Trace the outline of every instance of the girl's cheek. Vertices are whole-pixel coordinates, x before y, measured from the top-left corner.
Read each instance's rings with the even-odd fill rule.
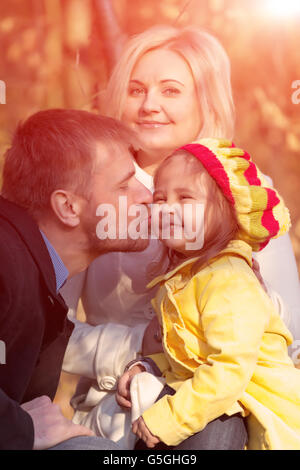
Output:
[[[202,234],[204,227],[204,212],[205,208],[203,203],[199,203],[189,207],[188,209],[186,208],[184,212],[184,226],[185,236],[190,238],[199,236],[201,231]]]
[[[184,227],[186,231],[194,231],[196,227],[195,213],[195,209],[192,205],[188,204],[189,205],[184,205],[182,209]]]

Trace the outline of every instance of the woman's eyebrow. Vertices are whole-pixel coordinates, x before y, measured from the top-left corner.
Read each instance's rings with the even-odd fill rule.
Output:
[[[134,83],[144,86],[144,82],[143,84],[142,82],[138,80],[133,79],[131,80],[130,80],[129,84]]]
[[[161,80],[160,83],[174,82],[179,84],[184,87],[185,85],[181,82],[179,80],[173,79],[163,79],[165,80]],[[133,79],[131,80],[130,80],[129,84],[135,83],[140,85],[144,86],[144,83],[138,80],[134,79]]]
[[[173,82],[177,83],[183,86],[185,86],[183,83],[175,79],[163,79],[165,80],[161,80],[160,83]]]

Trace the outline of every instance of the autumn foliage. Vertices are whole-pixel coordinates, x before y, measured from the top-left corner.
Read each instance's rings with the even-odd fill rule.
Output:
[[[300,79],[300,17],[288,12],[281,17],[267,7],[268,0],[30,0],[11,0],[0,4],[0,79],[6,83],[6,104],[0,104],[0,151],[2,155],[9,142],[16,123],[37,110],[53,107],[68,107],[97,111],[99,107],[99,95],[105,87],[112,65],[125,37],[141,31],[150,26],[163,23],[183,25],[194,24],[207,29],[218,37],[226,48],[232,62],[232,80],[237,111],[236,134],[236,143],[247,149],[262,170],[271,177],[290,208],[293,224],[291,238],[300,268],[300,207],[299,203],[300,173],[299,157],[300,145],[300,104],[292,103],[293,83]],[[109,5],[116,16],[117,24],[109,23]]]

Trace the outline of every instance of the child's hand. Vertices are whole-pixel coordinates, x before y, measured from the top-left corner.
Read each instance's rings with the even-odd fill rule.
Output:
[[[132,367],[131,369],[127,371],[119,378],[117,387],[116,400],[119,405],[126,408],[131,408],[130,385],[133,377],[137,374],[146,370],[141,364],[139,364]]]
[[[139,418],[133,423],[132,428],[133,433],[137,435],[138,437],[144,441],[148,448],[152,448],[161,441],[155,436],[151,433],[141,416],[140,418]]]

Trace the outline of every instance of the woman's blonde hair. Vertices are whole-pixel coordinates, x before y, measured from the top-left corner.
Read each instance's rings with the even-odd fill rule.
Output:
[[[217,39],[204,30],[191,26],[180,29],[172,26],[155,26],[140,34],[133,36],[128,42],[110,78],[104,97],[104,113],[121,120],[127,96],[129,83],[134,68],[139,59],[146,53],[159,48],[168,49],[178,54],[187,62],[194,78],[199,104],[203,117],[203,125],[198,138],[208,137],[233,139],[235,116],[230,77],[230,64],[227,54]]]

